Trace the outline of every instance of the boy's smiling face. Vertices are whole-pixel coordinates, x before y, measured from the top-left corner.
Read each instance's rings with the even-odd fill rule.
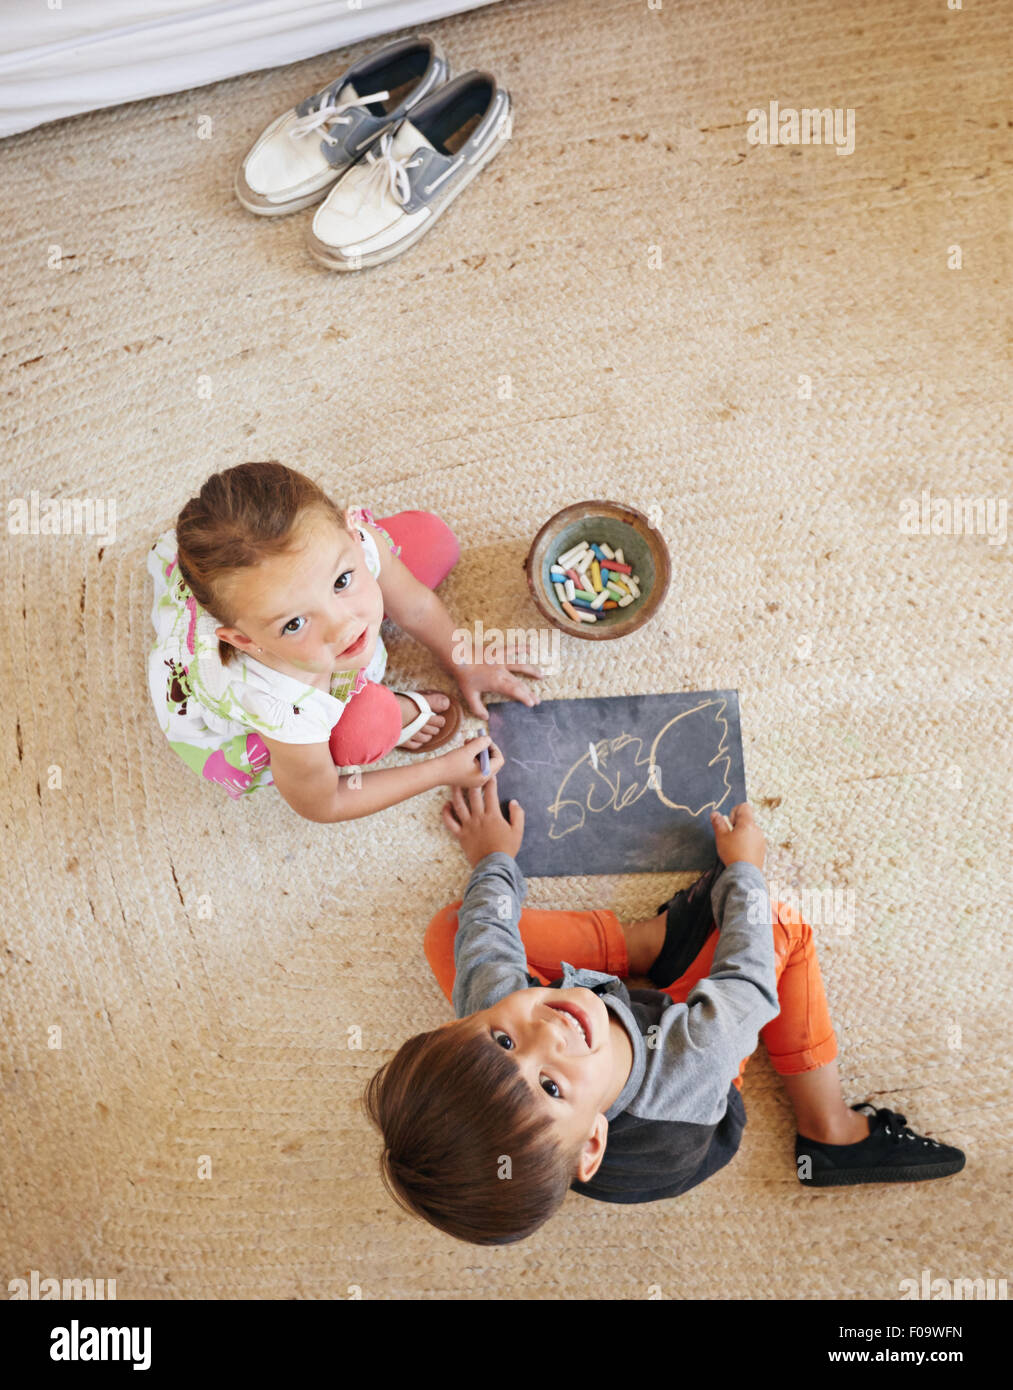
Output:
[[[519,1073],[528,1084],[538,1109],[553,1121],[561,1147],[574,1148],[583,1141],[575,1176],[586,1182],[598,1168],[604,1156],[608,1125],[604,1113],[622,1090],[632,1066],[633,1052],[626,1031],[612,1016],[600,998],[589,989],[579,986],[567,989],[527,988],[511,993],[491,1007],[467,1016],[475,1032],[488,1035],[490,1046],[500,1046],[515,1059]]]
[[[234,576],[230,596],[238,616],[236,626],[216,629],[218,635],[249,655],[281,670],[323,675],[338,670],[354,670],[366,666],[372,658],[383,614],[383,594],[367,567],[361,540],[353,525],[348,532],[327,515],[315,510],[301,518],[292,548]]]

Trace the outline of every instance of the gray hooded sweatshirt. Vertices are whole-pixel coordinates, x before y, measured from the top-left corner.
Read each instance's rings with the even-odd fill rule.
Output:
[[[747,1116],[739,1090],[733,1084],[742,1060],[756,1049],[759,1031],[779,1013],[771,921],[758,925],[749,903],[768,890],[761,870],[741,861],[725,869],[711,891],[712,908],[720,934],[710,974],[693,987],[685,1003],[676,1003],[660,989],[628,989],[618,977],[562,963],[563,975],[551,988],[589,987],[627,1030],[633,1050],[632,1069],[624,1088],[605,1114],[609,1124],[606,1152],[597,1173],[587,1183],[573,1182],[573,1190],[606,1202],[629,1204],[674,1197],[705,1180],[731,1160],[739,1145]],[[484,857],[473,870],[459,910],[455,950],[456,976],[452,999],[457,1018],[488,1008],[513,991],[541,985],[528,971],[518,925],[527,885],[513,857],[497,851]]]

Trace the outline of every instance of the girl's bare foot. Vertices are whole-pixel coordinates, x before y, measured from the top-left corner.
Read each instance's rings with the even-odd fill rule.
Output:
[[[410,742],[402,746],[410,750],[421,749],[439,733],[446,721],[442,712],[449,708],[450,699],[445,693],[438,691],[422,691],[433,711],[433,716],[413,737]],[[411,697],[395,692],[402,714],[402,729],[417,719],[420,712],[418,705]]]

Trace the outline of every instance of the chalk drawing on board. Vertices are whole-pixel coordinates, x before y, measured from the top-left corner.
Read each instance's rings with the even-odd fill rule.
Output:
[[[643,738],[625,733],[590,744],[588,750],[564,774],[553,800],[546,808],[550,818],[549,838],[556,840],[583,827],[585,820],[583,808],[594,815],[612,808],[617,812],[635,803],[648,791],[653,791],[659,800],[672,810],[685,812],[695,818],[720,808],[733,793],[729,778],[731,759],[728,749],[728,724],[724,716],[727,700],[706,700],[666,721],[655,735],[646,756],[642,756],[644,743]],[[717,750],[707,763],[709,769],[724,763],[720,792],[695,805],[673,800],[664,791],[659,751],[665,736],[677,725],[706,710],[713,710],[712,720],[719,733]],[[611,792],[600,804],[591,804],[594,793],[604,791],[593,778],[586,787],[582,802],[571,795],[564,801],[563,794],[572,778],[578,787],[581,775],[590,767]],[[632,765],[639,775],[646,768],[646,779],[642,785],[632,780],[620,795],[624,770],[617,755],[627,749],[632,749]],[[568,806],[578,807],[579,815],[567,825],[560,812]],[[610,759],[615,767],[614,780],[610,780]],[[670,752],[671,738],[664,752]],[[678,753],[671,761],[679,762]]]
[[[597,697],[544,701],[531,708],[508,702],[490,705],[489,730],[507,760],[497,779],[501,800],[518,799],[526,813],[525,836],[516,860],[525,874],[548,876],[710,868],[716,855],[709,811],[728,812],[746,796],[737,692],[731,689],[649,695]]]

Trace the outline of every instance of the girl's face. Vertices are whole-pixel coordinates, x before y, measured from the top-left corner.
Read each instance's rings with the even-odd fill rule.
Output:
[[[372,659],[383,615],[383,595],[366,564],[362,543],[353,523],[346,532],[327,514],[316,510],[306,513],[297,526],[292,550],[232,575],[229,594],[237,619],[236,627],[219,627],[216,634],[253,658],[289,673],[320,674],[363,668]]]

